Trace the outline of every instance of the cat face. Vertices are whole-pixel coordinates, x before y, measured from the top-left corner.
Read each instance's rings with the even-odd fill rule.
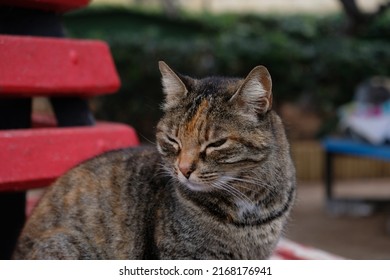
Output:
[[[164,62],[160,62],[163,87],[166,98],[163,108],[165,113],[157,128],[157,147],[165,161],[164,168],[174,178],[190,189],[196,191],[209,191],[217,189],[225,189],[233,183],[248,180],[243,174],[254,172],[267,155],[269,147],[270,131],[264,127],[266,123],[264,117],[270,109],[272,103],[271,86],[271,80],[267,69],[262,66],[255,67],[250,73],[245,80],[215,77],[198,80],[176,74]]]

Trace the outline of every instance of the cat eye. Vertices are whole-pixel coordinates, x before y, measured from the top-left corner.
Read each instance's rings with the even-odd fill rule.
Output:
[[[180,150],[181,145],[180,145],[179,141],[168,135],[166,135],[166,138],[170,143],[176,150]]]
[[[226,138],[222,138],[224,139],[221,139],[217,141],[211,143],[206,146],[206,150],[208,148],[217,148],[221,146],[226,143],[228,139]]]
[[[168,141],[173,143],[179,145],[178,141],[171,137],[167,135],[166,138],[167,136]]]

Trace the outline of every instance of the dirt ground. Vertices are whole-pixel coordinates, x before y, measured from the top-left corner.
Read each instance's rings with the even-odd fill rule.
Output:
[[[370,259],[374,260],[381,259],[390,259],[390,234],[389,230],[390,222],[390,207],[367,216],[336,215],[330,213],[325,209],[324,188],[322,182],[316,182],[312,183],[300,183],[298,186],[298,198],[285,236],[294,241],[310,246],[321,249],[348,259]],[[339,197],[372,197],[374,193],[376,197],[385,198],[390,198],[390,178],[384,179],[350,181],[338,182],[336,186],[337,190],[336,195]]]

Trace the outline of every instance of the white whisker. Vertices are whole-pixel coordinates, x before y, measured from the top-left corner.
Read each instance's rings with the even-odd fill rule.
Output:
[[[274,192],[274,187],[269,184],[266,184],[264,181],[257,178],[245,176],[241,176],[240,178],[236,177],[229,176],[225,176],[228,180],[246,183],[254,185],[265,188],[271,192]],[[256,191],[257,190],[248,187],[242,186],[241,187],[252,190],[252,191]]]
[[[159,163],[158,166],[158,170],[154,175],[152,179],[153,179],[158,176],[164,176],[171,177],[171,179],[175,175],[173,171],[165,165],[161,163]]]
[[[236,198],[236,199],[243,200],[243,198],[238,194],[232,190],[232,189],[225,186],[221,185],[216,182],[212,182],[214,183],[211,183],[211,187],[212,186],[220,190],[226,191],[228,193],[232,196]]]
[[[246,195],[242,192],[237,189],[230,184],[226,182],[217,181],[218,185],[228,192],[233,195],[240,200],[246,201],[252,204],[254,204],[254,202]]]

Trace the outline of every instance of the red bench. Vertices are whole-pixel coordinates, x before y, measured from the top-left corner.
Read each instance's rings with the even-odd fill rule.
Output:
[[[0,35],[0,59],[1,65],[0,86],[0,94],[3,96],[58,96],[68,95],[86,97],[116,92],[120,85],[120,81],[116,72],[107,44],[101,41],[87,40],[74,40],[58,38],[48,38],[24,36],[12,36]]]
[[[138,145],[139,141],[133,128],[124,124],[101,122],[95,123],[93,119],[78,123],[77,118],[80,108],[73,108],[72,104],[86,103],[84,99],[103,94],[113,93],[121,86],[109,48],[105,42],[94,40],[73,40],[61,38],[52,38],[37,36],[0,35],[0,117],[3,116],[0,122],[0,221],[2,229],[0,233],[0,259],[9,258],[20,227],[24,223],[25,200],[24,192],[28,189],[47,186],[70,168],[87,159],[109,150]],[[22,120],[23,125],[19,125],[17,121],[20,117],[20,104],[27,108],[31,105],[31,97],[44,96],[54,98],[57,104],[64,103],[60,125],[65,122],[67,127],[59,127],[55,125],[56,121],[46,117],[39,117],[42,121],[36,122],[37,116],[32,116],[28,110],[23,111],[24,117],[31,120]],[[57,13],[84,6],[90,1],[81,0],[0,0],[0,9],[5,5],[37,8]],[[88,117],[90,113],[83,104],[81,109],[88,112],[81,112]],[[8,112],[7,116],[1,110]],[[12,104],[7,107],[3,104]],[[71,121],[65,120],[70,117]]]
[[[47,186],[53,182],[56,178],[75,165],[93,156],[112,149],[122,148],[137,145],[138,141],[136,136],[134,130],[126,125],[113,123],[99,123],[95,126],[87,127],[59,128],[44,128],[9,130],[4,130],[0,131],[0,158],[1,165],[0,172],[0,191],[22,191],[33,188]]]

